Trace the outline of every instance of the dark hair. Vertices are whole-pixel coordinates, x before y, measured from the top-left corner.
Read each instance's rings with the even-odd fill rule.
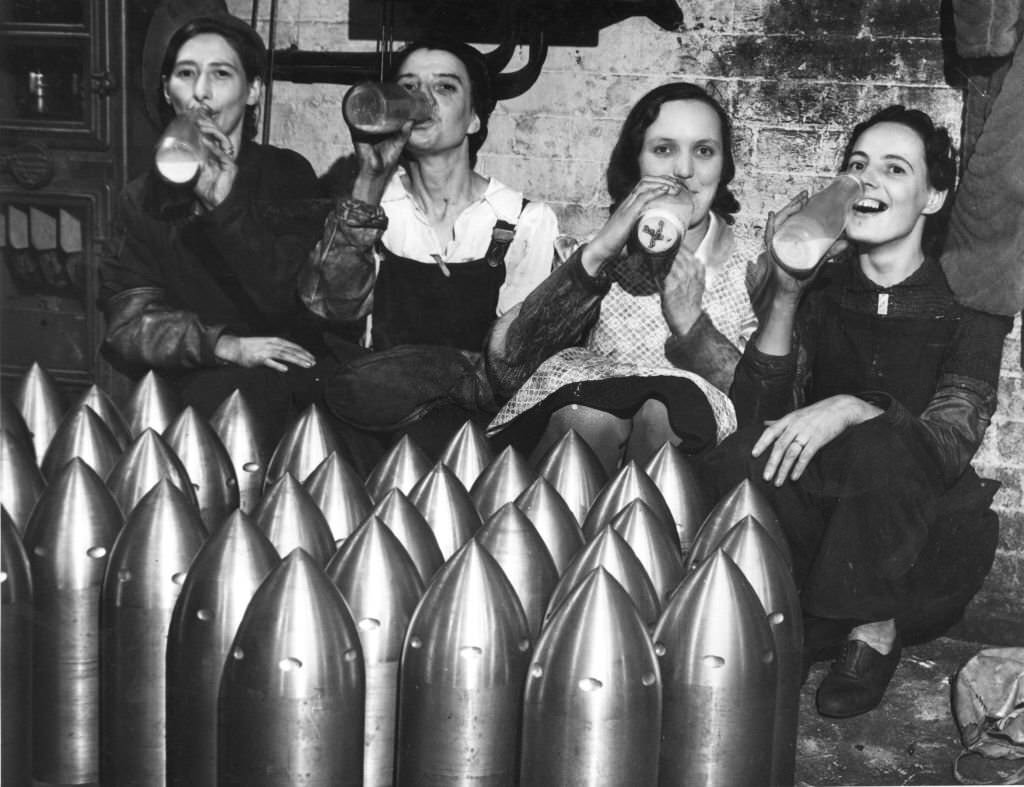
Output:
[[[612,201],[611,211],[615,210],[640,179],[639,157],[646,132],[658,117],[662,105],[670,101],[693,100],[701,102],[713,109],[720,120],[724,159],[722,173],[711,209],[729,223],[733,221],[732,215],[739,210],[739,202],[728,187],[735,175],[735,162],[732,147],[733,136],[731,122],[723,107],[704,89],[694,84],[685,82],[674,82],[657,87],[646,94],[631,109],[624,122],[618,139],[611,155],[606,175],[607,188]]]
[[[189,40],[200,34],[216,34],[225,39],[238,56],[247,82],[251,84],[257,77],[264,79],[267,66],[267,50],[258,33],[242,20],[229,14],[200,17],[190,21],[177,30],[168,42],[160,70],[161,82],[170,75],[180,49]],[[242,131],[244,139],[254,139],[258,129],[258,106],[246,106]],[[161,100],[161,118],[165,123],[170,121],[173,110]]]
[[[496,101],[493,95],[490,73],[484,56],[476,49],[460,41],[442,38],[420,39],[408,44],[396,53],[387,75],[387,80],[394,81],[408,56],[418,50],[439,50],[448,52],[458,59],[466,69],[470,84],[470,94],[471,106],[480,121],[480,129],[468,137],[470,166],[476,167],[477,153],[487,138],[489,118],[495,107]]]
[[[862,134],[873,126],[887,122],[900,124],[915,132],[922,141],[929,186],[935,189],[952,193],[956,184],[957,154],[948,130],[944,127],[936,126],[930,116],[921,110],[909,109],[902,105],[892,105],[877,112],[854,127],[843,152],[840,170],[846,171],[855,145]],[[941,209],[926,217],[922,243],[926,252],[933,254],[939,252],[948,224],[948,215],[952,208],[952,200],[947,197]]]

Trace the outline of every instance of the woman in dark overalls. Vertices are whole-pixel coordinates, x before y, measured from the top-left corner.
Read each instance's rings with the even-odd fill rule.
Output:
[[[368,357],[351,348],[335,348],[353,359],[328,386],[327,403],[334,416],[355,427],[375,430],[384,445],[399,433],[408,433],[426,452],[436,454],[467,418],[487,419],[475,400],[487,397],[485,377],[477,371],[485,337],[496,317],[522,300],[550,271],[558,225],[551,208],[524,199],[521,193],[475,171],[476,155],[486,137],[488,118],[495,105],[486,64],[479,51],[451,40],[414,42],[399,53],[389,78],[410,90],[425,93],[433,109],[430,117],[383,138],[353,134],[358,170],[350,197],[340,200],[326,221],[323,238],[311,256],[300,287],[303,300],[314,313],[339,323],[370,317],[364,347],[374,352]]]
[[[749,424],[703,458],[719,495],[747,476],[770,498],[789,542],[806,621],[805,663],[830,655],[836,658],[816,693],[819,712],[830,717],[852,717],[877,706],[900,660],[901,644],[934,637],[955,621],[981,585],[994,557],[998,522],[988,507],[998,484],[980,480],[969,465],[995,409],[1002,346],[1012,320],[978,312],[956,303],[929,242],[944,226],[943,210],[957,169],[948,133],[922,112],[894,105],[855,127],[843,156],[843,169],[860,177],[865,189],[846,222],[848,249],[811,279],[797,280],[775,264],[775,291],[768,313],[737,366],[732,392],[740,425]],[[781,212],[768,231],[802,206],[804,195]]]

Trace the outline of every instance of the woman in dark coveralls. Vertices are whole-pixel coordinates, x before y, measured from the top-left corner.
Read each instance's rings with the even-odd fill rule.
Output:
[[[309,163],[296,152],[255,143],[257,105],[261,95],[267,56],[261,37],[240,19],[225,13],[173,21],[159,73],[163,121],[190,110],[203,110],[199,123],[205,155],[197,176],[184,186],[164,181],[153,168],[129,184],[122,196],[117,254],[103,263],[103,297],[108,324],[106,347],[131,371],[154,368],[176,385],[184,401],[208,417],[234,388],[241,389],[260,420],[283,427],[289,417],[306,405],[316,357],[321,351],[320,321],[305,311],[296,293],[298,274],[320,231],[311,200],[319,195],[318,179]]]
[[[775,264],[775,291],[768,315],[737,366],[732,392],[742,429],[707,456],[705,466],[720,495],[748,475],[771,500],[790,544],[807,624],[805,662],[838,654],[817,692],[818,711],[827,716],[848,718],[877,706],[899,661],[902,643],[933,637],[957,619],[984,579],[994,555],[998,523],[988,509],[996,484],[980,481],[969,465],[994,412],[1003,341],[1011,321],[956,304],[940,267],[925,247],[932,221],[939,220],[955,177],[954,153],[947,133],[922,112],[894,106],[855,126],[843,156],[843,169],[861,177],[865,190],[849,217],[846,232],[849,247],[810,280],[796,280]],[[807,199],[801,194],[768,227],[781,223]]]
[[[327,406],[339,419],[358,428],[374,429],[378,453],[400,434],[408,434],[426,453],[436,455],[466,419],[489,420],[489,390],[480,360],[486,336],[496,318],[521,301],[551,270],[558,225],[552,209],[543,203],[524,199],[523,193],[475,171],[477,153],[486,138],[488,119],[495,105],[486,61],[473,47],[449,39],[413,42],[397,54],[390,78],[409,90],[425,93],[433,109],[429,119],[406,123],[400,132],[382,138],[353,135],[358,171],[350,196],[340,199],[325,223],[323,235],[302,278],[301,296],[312,312],[338,323],[370,317],[370,330],[362,345],[373,353],[334,346],[342,361],[355,359],[355,364],[327,382]],[[361,456],[356,463],[370,465],[376,457]],[[365,454],[369,443],[364,440],[359,451]]]

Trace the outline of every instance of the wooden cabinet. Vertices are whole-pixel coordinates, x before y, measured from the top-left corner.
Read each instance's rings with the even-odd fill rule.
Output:
[[[40,362],[61,386],[74,389],[93,382],[116,387],[116,376],[98,353],[104,330],[99,305],[99,258],[111,242],[111,227],[118,194],[130,172],[130,153],[150,143],[155,134],[141,119],[141,96],[131,94],[138,89],[138,55],[152,3],[129,0],[3,0],[0,4],[0,370],[5,382],[21,376],[32,362]]]

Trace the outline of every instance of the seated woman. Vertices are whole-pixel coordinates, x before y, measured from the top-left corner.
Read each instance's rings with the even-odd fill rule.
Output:
[[[252,28],[229,13],[188,19],[172,18],[159,75],[163,120],[189,112],[197,115],[204,155],[197,176],[187,184],[168,183],[153,169],[129,183],[122,196],[118,247],[114,256],[103,261],[103,296],[107,322],[106,347],[129,372],[155,368],[175,384],[184,401],[208,417],[232,390],[240,387],[259,417],[270,424],[285,424],[289,415],[304,407],[321,343],[321,321],[305,312],[296,294],[298,274],[319,232],[312,200],[320,195],[317,179],[311,165],[298,153],[255,143],[256,111],[261,95],[267,56],[262,40]],[[159,41],[159,29],[150,36]]]
[[[427,453],[436,454],[467,418],[489,419],[479,405],[490,396],[479,363],[486,335],[496,317],[520,302],[551,270],[558,225],[552,209],[473,169],[495,104],[486,62],[478,51],[459,42],[432,40],[412,43],[399,53],[389,78],[412,91],[425,93],[433,107],[432,116],[385,137],[368,137],[352,130],[359,170],[349,198],[338,201],[302,278],[301,296],[312,312],[338,323],[370,316],[371,329],[363,344],[373,355],[361,355],[355,347],[347,350],[355,360],[328,384],[327,405],[338,418],[357,428],[373,429],[384,444],[400,432],[408,433]],[[466,395],[447,395],[454,388]]]
[[[942,211],[957,170],[949,135],[922,112],[893,105],[855,127],[843,155],[842,168],[862,179],[863,194],[848,218],[845,238],[849,245],[836,262],[821,265],[815,278],[798,280],[774,265],[775,288],[769,311],[736,369],[733,395],[742,429],[701,460],[718,495],[749,476],[773,504],[793,552],[794,572],[806,617],[805,665],[830,654],[839,656],[817,690],[817,704],[822,715],[847,718],[877,706],[899,661],[902,643],[934,636],[957,619],[982,582],[994,556],[997,522],[987,509],[997,485],[980,481],[969,465],[995,409],[1001,352],[1011,320],[974,311],[956,303],[928,242],[944,227]],[[804,203],[801,196],[769,223],[769,234]]]
[[[702,88],[686,82],[660,86],[641,98],[627,116],[608,166],[607,180],[613,208],[606,224],[520,306],[497,323],[489,344],[488,369],[497,391],[512,397],[491,424],[491,431],[523,450],[540,456],[571,427],[581,434],[611,473],[623,459],[645,461],[668,440],[692,454],[713,445],[735,427],[734,413],[726,394],[744,343],[757,324],[750,293],[767,280],[767,266],[757,267],[757,244],[733,233],[732,215],[740,208],[729,187],[735,172],[730,121],[723,108]],[[655,204],[673,214],[685,231],[681,245],[668,261],[651,258],[629,241],[642,212]]]

